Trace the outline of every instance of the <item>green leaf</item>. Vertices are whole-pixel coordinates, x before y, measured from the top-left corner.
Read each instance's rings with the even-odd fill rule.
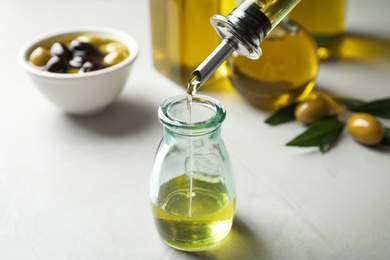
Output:
[[[381,144],[385,145],[390,146],[390,129],[388,128],[384,128],[384,137],[381,142]]]
[[[352,109],[352,108],[360,106],[367,103],[361,100],[354,99],[348,98],[342,98],[338,97],[340,98],[334,98],[336,102],[340,103],[347,107],[347,109]]]
[[[295,120],[295,116],[294,113],[295,109],[298,104],[299,103],[293,103],[291,104],[281,108],[278,110],[265,120],[265,124],[266,123],[270,125],[277,125],[289,122]]]
[[[351,111],[356,112],[363,112],[367,113],[380,117],[390,119],[390,98],[386,98],[386,99],[377,100],[370,102],[357,106],[349,108],[347,108]]]
[[[331,147],[338,139],[343,129],[345,124],[339,120],[335,117],[334,117],[319,121],[309,126],[307,130],[286,144],[288,146],[311,147],[319,147],[320,151],[323,153],[327,152]]]

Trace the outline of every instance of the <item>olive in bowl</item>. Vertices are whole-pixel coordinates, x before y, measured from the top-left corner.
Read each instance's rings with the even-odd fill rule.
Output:
[[[92,115],[101,111],[117,99],[125,86],[134,63],[139,53],[139,47],[137,42],[131,35],[115,29],[99,27],[90,27],[86,28],[67,29],[48,34],[31,41],[22,47],[19,53],[18,59],[21,66],[29,75],[34,83],[51,102],[67,113],[75,115]]]

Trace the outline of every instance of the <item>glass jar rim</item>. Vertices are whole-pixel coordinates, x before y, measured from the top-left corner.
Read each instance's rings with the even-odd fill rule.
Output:
[[[226,111],[222,104],[217,100],[211,97],[205,95],[201,95],[197,94],[192,97],[192,109],[196,106],[201,106],[204,108],[208,108],[213,114],[202,120],[197,120],[193,121],[180,119],[175,117],[171,112],[175,107],[182,106],[187,110],[187,94],[172,97],[164,101],[160,106],[158,111],[158,115],[160,120],[163,125],[173,130],[195,131],[191,133],[193,133],[209,132],[219,127],[222,123],[226,117]],[[187,134],[191,134],[190,133],[186,132]]]

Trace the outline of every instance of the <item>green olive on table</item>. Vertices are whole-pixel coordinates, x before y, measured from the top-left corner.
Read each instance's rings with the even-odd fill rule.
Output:
[[[315,122],[330,115],[331,111],[331,107],[327,101],[321,96],[319,96],[314,99],[303,101],[299,103],[295,110],[295,117],[297,121],[306,124],[314,123]]]
[[[347,122],[347,127],[348,131],[355,140],[363,144],[368,145],[372,145],[377,144],[383,139],[384,133],[384,129],[380,121],[375,117],[369,114],[365,113],[356,113],[349,118]]]
[[[38,47],[30,54],[29,59],[29,61],[33,64],[37,66],[44,66],[48,62],[51,57],[51,55],[50,50],[47,49],[43,47]]]

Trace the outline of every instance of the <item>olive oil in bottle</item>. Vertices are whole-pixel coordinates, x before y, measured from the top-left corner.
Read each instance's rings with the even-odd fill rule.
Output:
[[[346,25],[345,20],[347,0],[305,0],[300,3],[293,9],[289,15],[290,18],[298,22],[311,32],[318,45],[318,53],[321,59],[327,59],[336,57],[338,54],[339,48],[342,41]]]
[[[192,73],[191,72],[189,85],[192,89],[187,89],[187,93],[195,93],[197,89],[207,82],[207,81],[220,66],[224,64],[227,58],[234,52],[239,55],[247,57],[251,59],[258,59],[261,55],[260,43],[296,5],[301,0],[245,0],[226,16],[218,14],[214,15],[210,20],[215,30],[222,39],[222,41]],[[190,83],[195,75],[200,83],[195,85]]]
[[[315,42],[307,31],[292,21],[284,20],[277,26],[261,44],[263,55],[257,60],[251,60],[245,57],[234,55],[228,59],[229,75],[231,81],[235,89],[250,103],[263,109],[270,110],[274,110],[293,102],[305,98],[313,89],[319,65]]]
[[[154,212],[156,226],[163,241],[173,248],[188,251],[195,251],[204,250],[217,245],[226,237],[230,230],[233,222],[234,212],[234,201],[231,201],[226,186],[221,182],[213,182],[211,177],[198,173],[192,173],[190,174],[184,174],[171,180],[160,187],[160,198],[157,205],[152,203],[153,214]]]
[[[152,39],[153,61],[155,68],[164,75],[182,86],[186,86],[190,74],[207,56],[220,42],[220,38],[215,32],[210,22],[210,18],[215,14],[226,14],[236,7],[236,0],[149,0],[151,21]],[[206,86],[207,87],[224,82],[227,77],[226,67],[224,63],[210,79]]]

